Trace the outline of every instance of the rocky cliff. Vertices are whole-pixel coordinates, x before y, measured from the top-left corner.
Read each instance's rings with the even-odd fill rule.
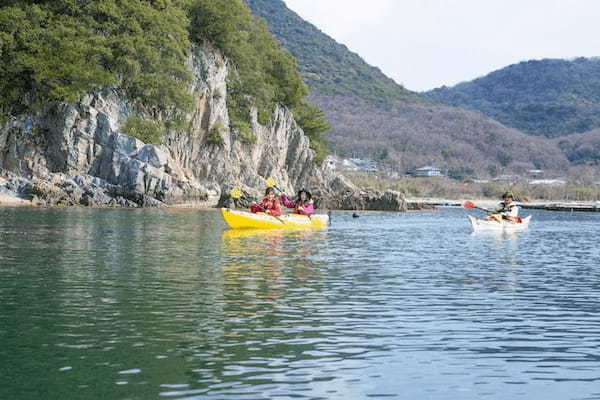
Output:
[[[244,205],[259,198],[265,186],[265,177],[272,176],[284,191],[291,193],[302,187],[310,188],[319,200],[318,206],[323,208],[404,210],[407,206],[399,193],[363,192],[332,172],[315,164],[308,140],[288,110],[282,107],[275,109],[268,125],[260,125],[254,115],[252,123],[253,141],[239,137],[229,129],[226,79],[232,68],[221,54],[209,46],[193,47],[187,63],[194,75],[192,90],[195,103],[193,111],[186,116],[187,130],[166,132],[162,145],[148,144],[120,132],[127,118],[138,114],[134,107],[114,89],[104,89],[88,95],[76,104],[54,104],[46,106],[34,114],[10,119],[0,127],[0,188],[1,193],[32,199],[43,204],[55,204],[101,206],[158,206],[168,204],[190,204],[209,207],[230,203],[229,192],[232,187],[239,187],[243,194],[240,204]]]

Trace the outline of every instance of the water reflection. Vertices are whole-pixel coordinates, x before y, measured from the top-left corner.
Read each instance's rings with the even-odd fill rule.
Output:
[[[323,249],[322,243],[327,240],[327,232],[318,231],[247,230],[227,230],[222,235],[222,259],[220,265],[229,293],[240,293],[247,299],[263,301],[267,300],[274,301],[282,297],[287,282],[295,286],[304,285],[310,282],[315,282],[321,274],[320,268],[323,264],[318,255]]]
[[[218,213],[162,210],[0,210],[0,346],[1,370],[0,398],[22,399],[37,398],[175,398],[248,399],[269,398],[362,399],[370,397],[456,399],[536,398],[541,392],[547,399],[598,398],[600,303],[600,251],[597,245],[600,217],[538,213],[529,231],[498,235],[470,234],[464,214],[448,210],[437,213],[365,213],[358,221],[343,213],[334,215],[334,224],[328,231],[226,231]]]

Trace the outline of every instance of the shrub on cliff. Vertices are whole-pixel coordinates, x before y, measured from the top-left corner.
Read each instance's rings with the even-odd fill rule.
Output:
[[[309,138],[311,147],[316,152],[315,161],[319,164],[323,162],[328,153],[327,141],[326,139],[325,132],[329,130],[330,126],[327,121],[324,112],[318,107],[306,102],[300,102],[293,110],[295,119]]]
[[[122,132],[128,135],[139,139],[145,143],[154,144],[158,145],[162,143],[162,130],[164,129],[163,125],[156,121],[150,120],[146,120],[138,116],[132,116],[122,125]]]
[[[258,118],[260,123],[266,124],[276,104],[281,104],[293,110],[299,124],[311,140],[311,146],[317,153],[317,160],[322,160],[328,151],[323,133],[329,128],[322,113],[314,106],[310,107],[302,101],[309,91],[297,71],[296,61],[271,34],[264,20],[254,16],[243,0],[194,0],[191,7],[191,36],[194,41],[208,40],[218,47],[229,58],[234,61],[236,73],[230,74],[228,85],[228,108],[234,132],[245,132],[251,118],[250,110],[254,105],[258,110]]]
[[[234,61],[238,73],[230,77],[231,83],[235,91],[229,94],[236,96],[250,96],[259,108],[269,107],[272,103],[280,103],[290,108],[299,103],[306,95],[308,91],[296,70],[296,61],[289,53],[285,51],[269,31],[264,20],[254,17],[243,0],[195,0],[191,8],[191,37],[197,41],[208,40],[222,50],[226,56]]]
[[[74,102],[84,94],[102,86],[114,86],[122,90],[129,99],[152,115],[167,111],[186,109],[192,104],[186,89],[191,77],[185,65],[186,52],[190,45],[187,29],[189,23],[181,2],[168,0],[154,1],[118,0],[95,2],[81,2],[69,0],[50,1],[5,1],[0,10],[0,91],[3,95],[0,99],[0,106],[5,114],[18,114],[29,111],[41,104],[56,101]]]
[[[0,115],[18,115],[33,111],[39,106],[54,102],[75,102],[87,93],[109,85],[121,91],[143,115],[151,116],[152,121],[143,122],[138,116],[126,128],[140,137],[151,131],[154,142],[157,128],[165,129],[185,111],[191,109],[192,99],[188,90],[192,76],[185,63],[192,40],[196,42],[210,41],[227,55],[235,66],[228,83],[229,94],[228,105],[233,129],[243,140],[252,142],[252,135],[248,134],[251,108],[257,107],[259,122],[267,124],[277,103],[292,109],[304,106],[302,102],[308,91],[297,72],[295,59],[283,49],[269,31],[264,21],[253,16],[243,0],[113,0],[93,1],[59,0],[4,0],[0,8]],[[301,126],[306,127],[313,148],[327,151],[322,134],[314,134],[322,114],[308,113],[302,118]]]

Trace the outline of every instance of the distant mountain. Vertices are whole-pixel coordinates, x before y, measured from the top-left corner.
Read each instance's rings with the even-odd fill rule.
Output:
[[[312,90],[308,100],[324,109],[332,128],[328,135],[332,150],[342,156],[366,157],[374,159],[388,169],[403,172],[427,163],[433,163],[450,170],[454,177],[479,176],[492,176],[502,173],[520,172],[530,169],[542,169],[564,174],[575,164],[587,165],[593,164],[594,152],[581,157],[581,143],[567,141],[560,147],[557,141],[525,134],[518,128],[506,126],[476,108],[472,112],[464,109],[466,100],[445,106],[434,93],[418,94],[407,90],[387,77],[378,69],[369,65],[362,59],[287,8],[283,0],[246,0],[253,12],[267,21],[270,29],[278,39],[297,59],[302,77]],[[577,103],[593,104],[590,88],[580,83],[580,87]],[[593,122],[586,124],[575,118],[564,125],[582,124],[575,131],[579,132],[593,126]],[[534,101],[533,97],[529,110],[548,107],[550,102]],[[531,78],[513,76],[509,81],[537,82]],[[534,87],[557,87],[558,84],[538,82]],[[579,76],[572,79],[569,87],[575,87],[583,78]],[[514,93],[506,88],[510,92],[504,96],[504,103],[510,103]],[[573,63],[586,64],[592,60],[579,60]],[[554,76],[554,82],[562,81],[560,76]],[[578,112],[582,114],[585,107],[581,106]],[[591,144],[586,142],[584,148],[590,148]],[[503,93],[499,86],[495,92]],[[590,114],[589,119],[597,118]]]
[[[423,100],[419,95],[404,88],[382,73],[379,69],[368,64],[358,55],[352,52],[344,45],[338,43],[289,9],[282,0],[246,0],[254,14],[266,19],[270,29],[288,51],[298,60],[299,70],[305,81],[313,91],[323,94],[332,95],[349,95],[356,96],[375,104],[384,105],[400,101],[422,102]]]
[[[529,134],[553,138],[569,134],[586,132],[600,126],[600,59],[578,58],[572,61],[553,59],[548,59],[537,61],[528,61],[506,67],[480,78],[451,87],[443,87],[424,93],[427,98],[443,104],[476,110],[499,121],[505,125],[519,129]]]

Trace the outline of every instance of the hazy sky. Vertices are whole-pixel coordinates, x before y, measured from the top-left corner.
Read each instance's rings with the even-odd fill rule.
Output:
[[[287,6],[337,41],[346,45],[372,65],[379,67],[384,73],[411,90],[420,91],[473,79],[505,66],[529,59],[587,57],[600,56],[600,0],[301,0],[284,0]]]

